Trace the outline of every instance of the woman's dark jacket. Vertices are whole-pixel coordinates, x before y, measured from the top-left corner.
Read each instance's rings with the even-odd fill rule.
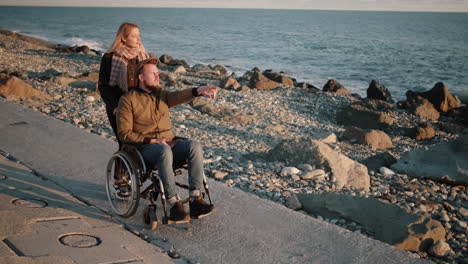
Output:
[[[137,62],[138,62],[136,58],[128,61],[127,68],[127,79],[128,89],[122,88],[118,86],[109,86],[109,83],[112,65],[112,60],[113,52],[105,53],[101,61],[99,77],[98,88],[100,95],[106,106],[106,112],[111,126],[115,135],[117,136],[117,126],[116,117],[113,111],[117,108],[119,101],[120,97],[124,94],[129,90],[137,86],[137,81],[135,77],[135,70]],[[120,150],[121,145],[120,141],[118,141]]]
[[[112,112],[117,108],[119,100],[122,95],[128,91],[120,87],[116,86],[109,86],[109,82],[112,65],[112,60],[113,52],[105,53],[102,59],[100,67],[99,79],[98,88],[101,96],[106,106],[106,108]],[[137,86],[137,81],[134,74],[137,61],[137,59],[133,59],[128,61],[127,70],[127,76],[129,90],[130,89]]]

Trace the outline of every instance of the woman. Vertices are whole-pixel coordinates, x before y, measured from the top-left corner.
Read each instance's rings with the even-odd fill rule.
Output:
[[[137,86],[137,81],[134,76],[135,68],[137,63],[142,60],[149,58],[149,56],[141,42],[139,29],[138,25],[129,23],[122,23],[119,28],[115,39],[110,49],[104,55],[101,62],[98,88],[101,96],[106,106],[106,110],[108,118],[115,135],[117,136],[117,128],[115,110],[117,108],[120,97],[130,89]],[[121,143],[118,141],[120,150]]]

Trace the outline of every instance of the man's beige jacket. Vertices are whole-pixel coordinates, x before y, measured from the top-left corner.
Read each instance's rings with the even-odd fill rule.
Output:
[[[173,91],[159,90],[148,93],[139,88],[130,91],[120,98],[117,110],[117,119],[118,137],[121,142],[131,144],[140,144],[145,143],[145,138],[154,138],[158,139],[163,138],[174,139],[174,134],[172,130],[169,108],[189,101],[195,98],[193,94],[192,88],[179,91]]]

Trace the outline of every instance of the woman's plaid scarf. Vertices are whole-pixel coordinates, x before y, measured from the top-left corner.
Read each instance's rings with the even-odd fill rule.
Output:
[[[149,56],[142,44],[139,48],[131,48],[124,46],[116,50],[115,51],[112,57],[112,62],[110,78],[109,82],[109,86],[117,86],[124,91],[128,91],[127,68],[128,60],[132,59],[137,57],[139,61],[149,58]]]

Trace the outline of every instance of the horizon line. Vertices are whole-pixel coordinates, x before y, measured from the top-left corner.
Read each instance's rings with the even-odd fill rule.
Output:
[[[76,7],[83,8],[150,8],[173,9],[220,9],[259,10],[287,10],[310,11],[351,11],[374,12],[407,12],[430,13],[468,13],[468,11],[452,11],[444,10],[446,11],[426,10],[390,10],[368,9],[316,9],[306,8],[302,9],[292,8],[272,8],[234,7],[169,7],[147,6],[81,6],[77,5],[75,6],[53,5],[28,5],[0,4],[0,6],[19,7],[63,7],[72,8]]]

